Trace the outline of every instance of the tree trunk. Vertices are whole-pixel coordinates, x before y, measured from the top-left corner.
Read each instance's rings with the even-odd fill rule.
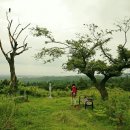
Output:
[[[107,100],[108,98],[108,93],[105,87],[105,82],[104,84],[100,83],[94,83],[95,86],[99,92],[101,96],[102,100]]]
[[[17,88],[17,77],[15,71],[14,58],[15,57],[11,58],[10,63],[9,61],[10,73],[10,86],[11,92],[16,92]]]
[[[108,93],[105,87],[106,86],[100,85],[100,87],[99,85],[100,89],[98,89],[100,93],[102,100],[107,100],[108,98]]]
[[[98,88],[99,91],[103,100],[107,100],[108,98],[108,93],[106,87],[105,88],[106,83],[110,77],[106,76],[100,81]]]
[[[110,77],[111,76],[105,76],[99,83],[97,80],[94,75],[94,73],[87,73],[86,75],[90,78],[94,85],[98,90],[100,93],[101,97],[103,100],[107,100],[108,98],[108,93],[105,87],[106,83]]]

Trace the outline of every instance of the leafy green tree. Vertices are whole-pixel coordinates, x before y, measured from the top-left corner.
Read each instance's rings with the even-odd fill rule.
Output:
[[[9,41],[10,49],[8,52],[6,52],[2,45],[3,45],[1,39],[0,42],[0,48],[3,54],[9,65],[10,71],[10,83],[11,91],[14,90],[16,90],[17,86],[17,78],[15,70],[15,57],[21,54],[25,51],[28,50],[27,43],[25,43],[26,41],[27,35],[24,40],[23,39],[21,46],[20,43],[19,44],[18,40],[21,34],[30,24],[29,24],[24,27],[20,29],[21,24],[18,24],[14,29],[14,31],[12,31],[12,27],[13,21],[12,19],[9,19],[9,15],[10,11],[9,14],[7,11],[6,13],[6,17],[8,24],[7,28],[8,32]]]
[[[122,23],[118,23],[115,30],[111,30],[105,29],[107,30],[101,30],[97,25],[93,24],[88,25],[84,24],[84,25],[86,29],[86,34],[82,35],[81,34],[77,34],[77,36],[75,40],[67,40],[64,42],[60,42],[55,40],[51,33],[45,28],[37,27],[32,29],[33,31],[33,35],[38,37],[40,36],[44,36],[49,40],[45,42],[47,44],[52,43],[53,47],[49,48],[45,45],[45,46],[36,56],[37,59],[43,59],[44,63],[53,61],[54,60],[65,54],[67,54],[68,58],[67,62],[63,64],[63,68],[69,71],[77,71],[80,73],[84,74],[88,77],[90,78],[94,85],[99,91],[103,100],[107,99],[108,97],[108,93],[106,89],[106,83],[110,78],[119,76],[121,75],[123,70],[129,68],[130,66],[130,50],[128,50],[125,46],[127,42],[127,34],[130,28],[130,19],[126,19]],[[125,37],[124,42],[124,43],[117,46],[117,57],[115,58],[111,53],[110,48],[107,47],[107,43],[111,41],[112,39],[113,33],[117,33],[115,32],[123,32]],[[102,79],[98,80],[96,76],[98,74],[104,75]],[[96,58],[96,55],[99,54],[99,50],[101,54],[101,58],[99,59]],[[46,59],[46,55],[48,56],[49,54],[50,59]]]

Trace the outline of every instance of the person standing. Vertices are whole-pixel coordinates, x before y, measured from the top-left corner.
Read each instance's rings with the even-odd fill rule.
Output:
[[[72,105],[76,105],[76,98],[77,92],[77,88],[75,84],[72,84],[71,93],[72,99],[71,103]]]

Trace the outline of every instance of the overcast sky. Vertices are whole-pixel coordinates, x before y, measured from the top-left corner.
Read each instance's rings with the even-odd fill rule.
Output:
[[[4,47],[8,50],[9,46],[7,31],[6,11],[8,11],[8,8],[11,8],[11,12],[10,17],[13,18],[13,25],[16,26],[19,22],[24,26],[31,22],[31,27],[38,25],[49,28],[56,38],[56,39],[64,41],[65,39],[69,39],[73,38],[75,33],[80,32],[83,28],[83,24],[85,23],[87,24],[94,23],[104,28],[108,28],[112,27],[114,22],[122,19],[125,17],[130,17],[130,0],[0,0],[0,38],[2,42]],[[16,57],[15,61],[16,71],[17,75],[56,75],[54,76],[63,75],[71,75],[77,73],[71,72],[66,72],[62,69],[61,64],[65,61],[65,57],[61,58],[53,63],[49,64],[42,64],[42,62],[34,60],[34,54],[37,53],[40,48],[42,48],[43,38],[35,38],[30,35],[29,31],[25,31],[21,37],[22,39],[28,32],[29,36],[27,40],[30,46],[30,50],[25,52],[19,56]],[[0,50],[0,74],[9,74],[9,69],[8,64]],[[130,44],[126,46],[130,49]],[[130,41],[130,36],[128,40]]]

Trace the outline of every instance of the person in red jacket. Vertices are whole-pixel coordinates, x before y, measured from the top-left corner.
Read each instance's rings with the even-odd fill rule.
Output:
[[[75,97],[77,93],[77,89],[75,85],[76,84],[72,84],[71,93],[72,91],[72,97]]]
[[[77,89],[75,85],[76,84],[72,84],[71,92],[72,98],[72,106],[73,104],[76,105],[76,101]]]

